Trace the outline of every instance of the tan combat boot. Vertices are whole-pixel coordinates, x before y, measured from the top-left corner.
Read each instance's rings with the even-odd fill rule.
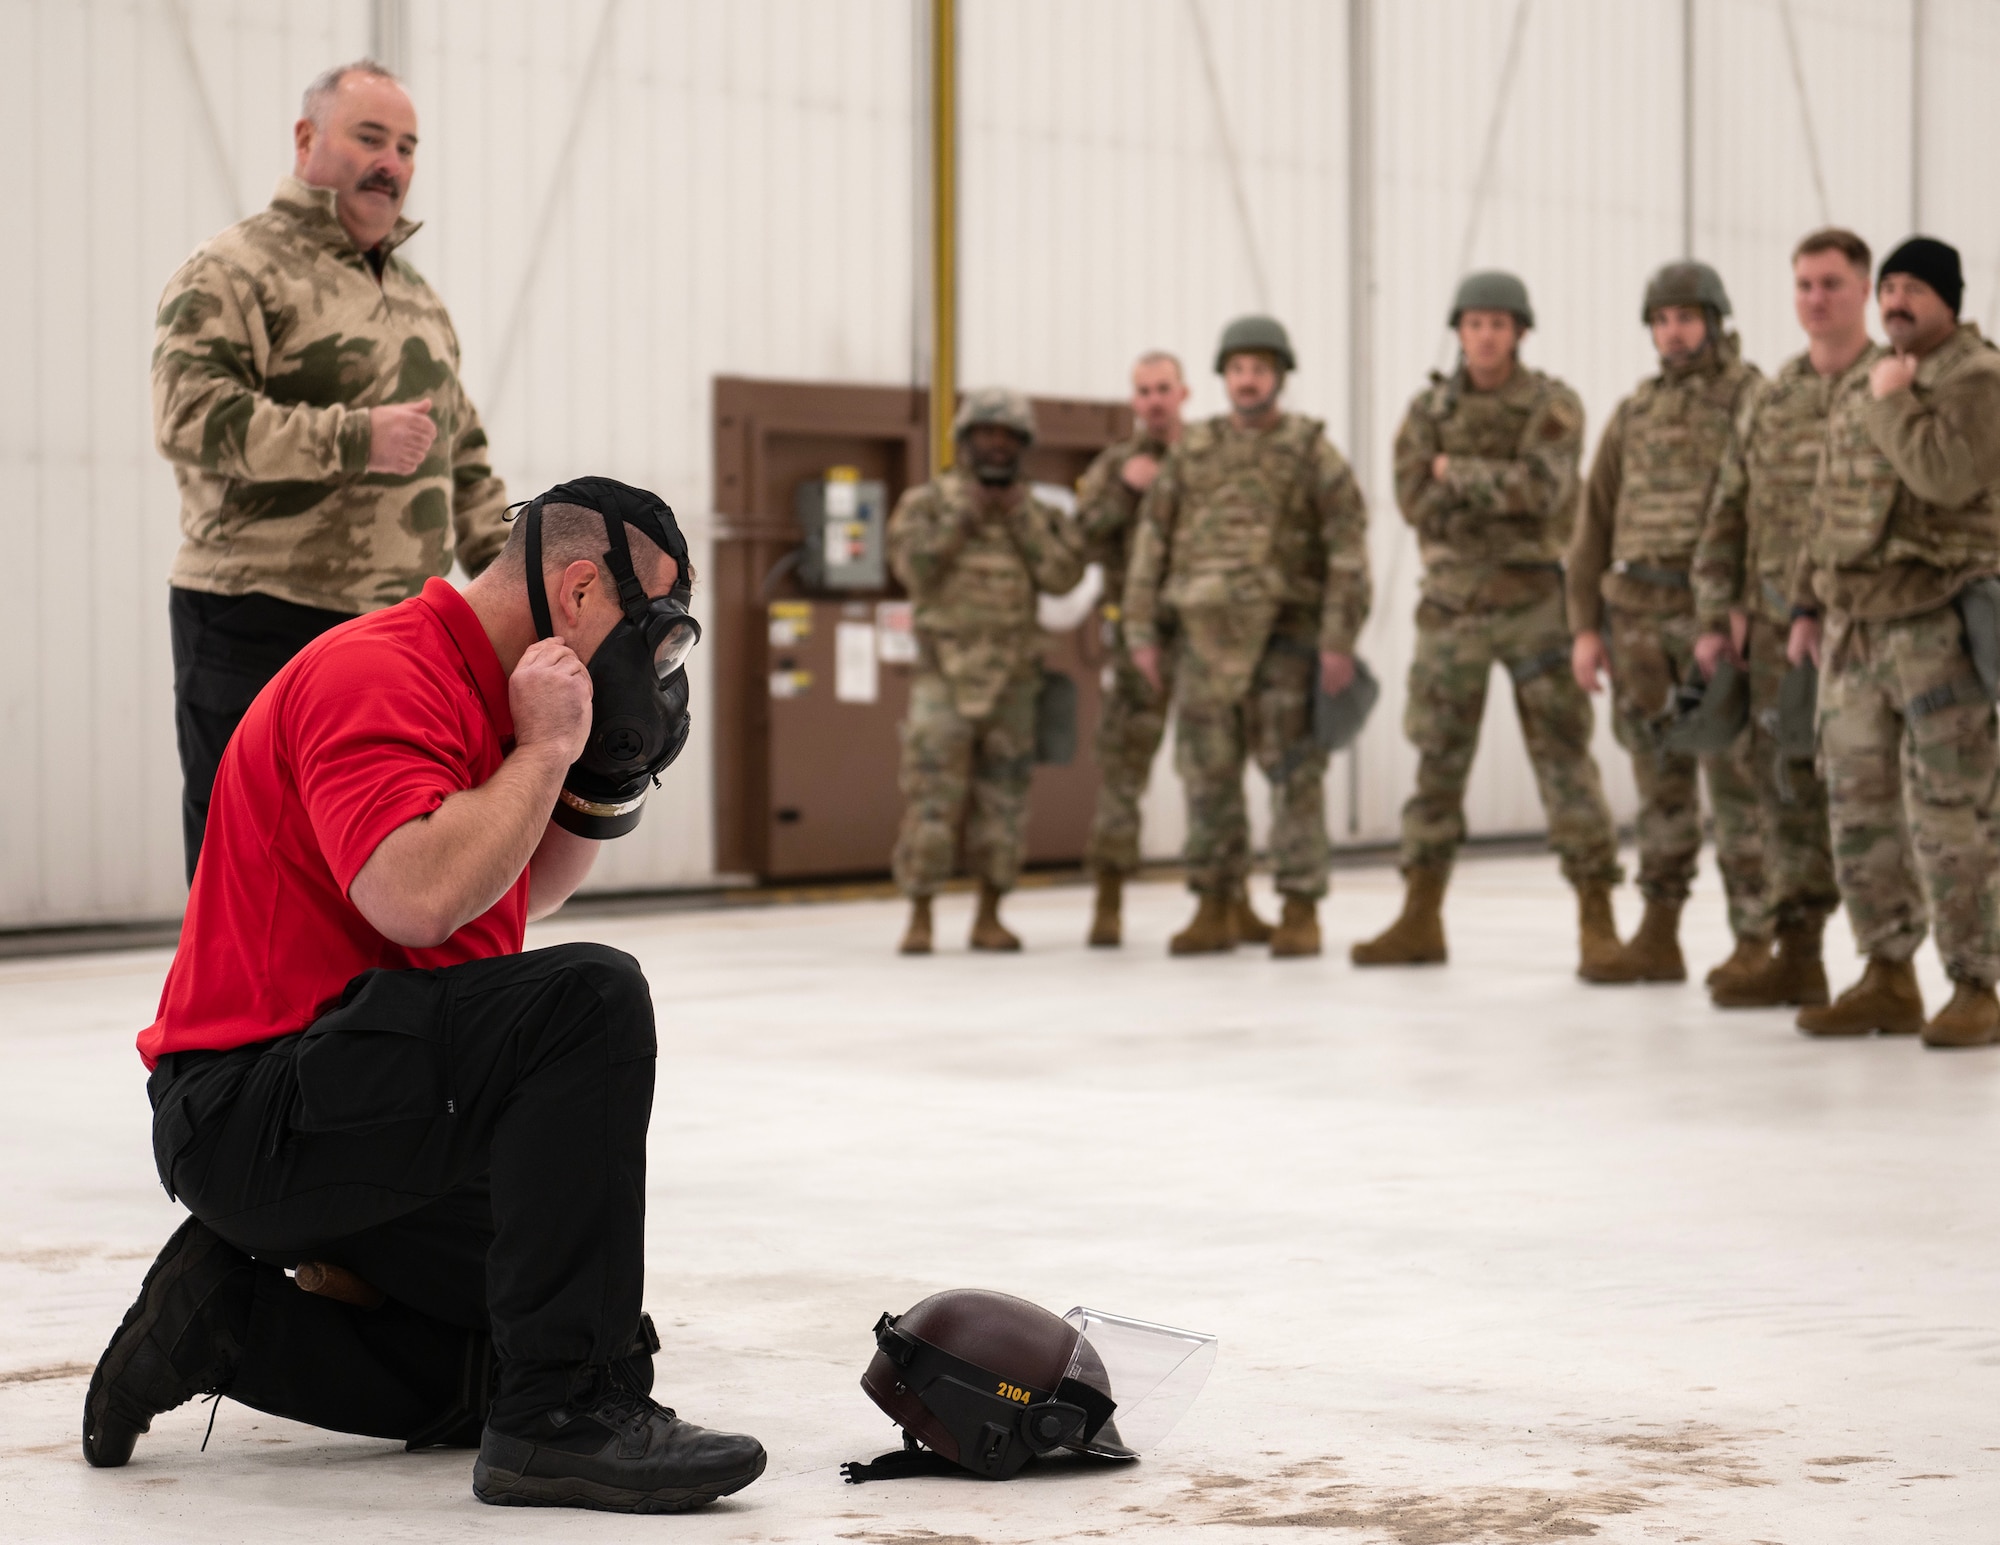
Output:
[[[1869,957],[1862,979],[1830,1004],[1803,1008],[1795,1021],[1802,1032],[1815,1037],[1865,1036],[1872,1033],[1915,1034],[1924,1028],[1924,1008],[1912,962]]]
[[[969,939],[970,948],[981,951],[1012,952],[1021,950],[1021,940],[1001,924],[997,913],[1002,893],[988,881],[981,880],[978,908]]]
[[[1639,929],[1621,951],[1616,969],[1623,975],[1604,979],[1646,982],[1677,982],[1686,980],[1686,966],[1677,935],[1682,903],[1649,900],[1646,904]]]
[[[1616,974],[1622,955],[1622,946],[1617,934],[1609,886],[1598,881],[1577,886],[1579,917],[1579,956],[1578,977],[1589,982],[1619,982],[1631,979]]]
[[[1711,999],[1722,1008],[1825,1005],[1829,1000],[1829,990],[1821,953],[1823,922],[1778,930],[1775,951],[1762,968],[1736,983],[1711,987]]]
[[[1267,945],[1272,939],[1274,928],[1257,915],[1249,901],[1246,884],[1239,882],[1229,897],[1231,927],[1238,944]]]
[[[1961,980],[1954,983],[1954,995],[1943,1010],[1923,1028],[1922,1039],[1927,1046],[1938,1048],[1961,1048],[1988,1045],[2000,1039],[2000,1002],[1992,985]]]
[[[1414,867],[1405,874],[1406,889],[1402,913],[1380,936],[1353,944],[1350,951],[1351,961],[1357,966],[1435,964],[1448,960],[1441,911],[1448,873],[1436,868]]]
[[[929,955],[933,947],[932,902],[929,896],[912,898],[910,918],[898,952],[905,955]]]
[[[1734,990],[1762,974],[1772,960],[1771,940],[1738,938],[1730,956],[1710,970],[1705,977],[1705,984],[1714,999],[1717,989]]]
[[[1319,956],[1323,950],[1317,911],[1317,902],[1310,898],[1287,895],[1283,900],[1282,916],[1272,935],[1270,949],[1273,958],[1289,958]]]
[[[1094,911],[1087,942],[1091,947],[1116,947],[1122,944],[1122,877],[1114,871],[1099,871],[1097,875]]]
[[[1231,951],[1235,946],[1236,936],[1232,925],[1230,900],[1227,894],[1199,893],[1197,912],[1188,926],[1172,937],[1169,943],[1169,954],[1179,956]]]

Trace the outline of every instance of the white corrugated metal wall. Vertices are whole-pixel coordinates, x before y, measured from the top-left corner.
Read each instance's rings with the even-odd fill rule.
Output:
[[[451,305],[501,470],[521,494],[586,466],[654,484],[681,509],[704,553],[710,500],[709,380],[718,372],[895,383],[913,372],[923,143],[919,0],[583,0],[564,6],[517,0],[0,0],[0,48],[19,63],[0,198],[26,215],[0,261],[29,314],[0,385],[1,537],[17,578],[15,645],[0,679],[0,927],[171,914],[181,899],[163,578],[176,538],[170,477],[149,447],[145,374],[153,301],[195,242],[262,200],[286,166],[298,88],[321,65],[360,53],[393,17],[425,144],[410,211],[428,224],[408,250]],[[1374,493],[1378,610],[1365,645],[1391,690],[1360,751],[1359,834],[1390,837],[1412,761],[1397,729],[1415,583],[1414,553],[1386,497],[1387,445],[1409,396],[1450,353],[1440,317],[1461,264],[1516,266],[1533,286],[1542,323],[1529,355],[1583,392],[1596,430],[1650,363],[1635,305],[1646,272],[1692,236],[1728,278],[1750,355],[1768,368],[1794,350],[1785,255],[1824,211],[1886,249],[1917,221],[1965,251],[1969,316],[2000,321],[2000,213],[1987,195],[2000,15],[1986,0],[1371,0],[1373,302],[1369,445],[1349,446],[1348,11],[1304,0],[962,0],[962,374],[1057,394],[1116,394],[1132,353],[1163,343],[1190,361],[1200,412],[1220,406],[1206,363],[1219,322],[1263,302],[1287,318],[1305,360],[1292,401],[1326,420]],[[703,729],[641,831],[608,854],[600,882],[619,887],[699,882],[712,872],[707,741]],[[1532,830],[1541,820],[1510,712],[1496,692],[1469,813],[1476,831]],[[1692,210],[1683,204],[1684,37],[1693,36]],[[1152,847],[1171,848],[1180,824],[1166,777],[1154,789]],[[1622,803],[1630,782],[1603,732],[1606,770]],[[1335,769],[1329,809],[1345,828],[1344,768]]]

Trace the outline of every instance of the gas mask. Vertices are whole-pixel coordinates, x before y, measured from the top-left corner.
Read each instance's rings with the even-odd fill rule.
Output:
[[[974,444],[969,434],[962,436],[960,446],[961,458],[979,484],[988,488],[1003,488],[1013,485],[1020,476],[1026,445],[1018,436],[1009,434],[1010,444],[1005,450],[993,445],[982,446]]]
[[[699,625],[686,609],[691,593],[687,548],[670,508],[652,494],[608,478],[590,477],[561,484],[529,503],[522,513],[529,604],[539,639],[554,636],[542,562],[541,519],[545,503],[591,508],[604,518],[608,546],[600,561],[614,582],[624,616],[597,649],[587,666],[593,689],[591,729],[583,751],[569,769],[552,816],[559,827],[597,841],[623,836],[638,824],[648,792],[685,746],[691,727],[686,657],[700,637]],[[629,522],[677,562],[679,579],[668,597],[648,597],[635,574],[625,527]]]

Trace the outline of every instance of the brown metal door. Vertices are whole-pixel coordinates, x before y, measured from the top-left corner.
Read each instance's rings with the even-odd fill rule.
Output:
[[[910,666],[879,660],[871,699],[856,678],[842,692],[839,642],[846,627],[850,651],[898,590],[833,597],[803,595],[784,561],[799,539],[791,509],[799,482],[844,464],[887,483],[891,501],[924,476],[925,394],[911,390],[719,378],[715,388],[717,526],[712,574],[703,582],[715,643],[717,855],[720,871],[776,879],[879,875],[887,870],[900,814],[898,729],[908,700]],[[1085,847],[1097,784],[1092,745],[1097,721],[1103,653],[1093,620],[1049,642],[1045,663],[1072,676],[1078,688],[1078,755],[1069,767],[1037,767],[1031,790],[1027,856],[1032,863],[1075,863]],[[1121,404],[1036,400],[1037,440],[1026,469],[1034,481],[1071,485],[1098,450],[1128,431],[1129,415]]]

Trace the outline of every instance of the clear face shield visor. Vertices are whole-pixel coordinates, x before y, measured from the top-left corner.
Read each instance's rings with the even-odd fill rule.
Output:
[[[1112,1458],[1134,1458],[1157,1445],[1180,1420],[1205,1384],[1215,1362],[1218,1339],[1212,1335],[1175,1328],[1077,1306],[1062,1318],[1080,1333],[1066,1376],[1092,1387],[1116,1403],[1116,1411],[1090,1439],[1069,1445],[1081,1451]]]

